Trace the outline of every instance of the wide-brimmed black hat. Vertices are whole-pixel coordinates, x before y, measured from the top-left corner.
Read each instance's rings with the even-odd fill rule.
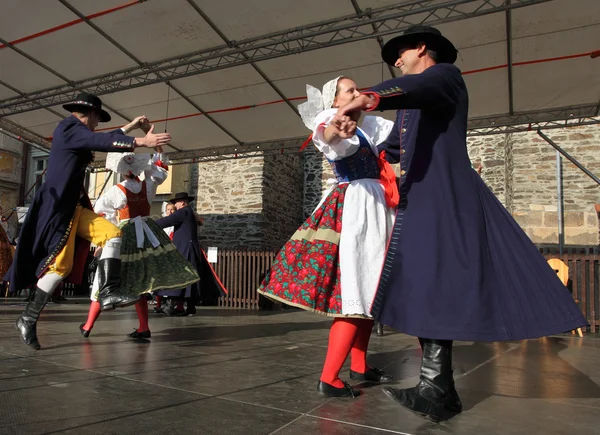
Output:
[[[195,200],[195,197],[193,196],[188,195],[188,193],[186,192],[178,192],[180,193],[176,193],[174,198],[170,199],[169,202],[174,204],[176,202],[182,200],[186,200],[190,202]]]
[[[417,44],[422,41],[426,44],[427,48],[437,52],[437,63],[454,63],[457,58],[457,51],[453,44],[446,38],[442,35],[440,31],[430,26],[416,25],[405,30],[403,34],[392,39],[385,44],[382,50],[382,58],[389,65],[394,66],[399,57],[399,50],[407,45]]]
[[[112,119],[109,113],[102,109],[102,103],[101,99],[94,95],[86,93],[80,93],[74,101],[69,103],[62,106],[64,109],[70,112],[76,112],[82,108],[92,108],[96,110],[99,115],[99,122],[108,122]]]

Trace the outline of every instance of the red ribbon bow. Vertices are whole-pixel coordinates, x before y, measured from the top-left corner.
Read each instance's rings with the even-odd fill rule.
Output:
[[[388,207],[393,208],[398,206],[400,198],[398,186],[396,179],[396,175],[390,163],[385,159],[386,155],[385,151],[381,151],[379,155],[380,180],[384,188],[386,203]]]

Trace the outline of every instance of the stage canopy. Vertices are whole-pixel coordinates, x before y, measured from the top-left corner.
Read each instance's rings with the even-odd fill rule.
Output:
[[[414,1],[382,0],[216,0],[152,0],[127,2],[123,0],[27,0],[4,0],[0,24],[0,128],[26,141],[47,147],[56,124],[68,114],[60,106],[83,90],[100,95],[114,120],[106,127],[118,127],[141,113],[156,122],[157,131],[169,130],[174,138],[167,150],[176,159],[210,159],[227,154],[253,155],[259,152],[298,149],[299,139],[309,134],[297,114],[296,106],[303,101],[306,83],[319,87],[341,73],[352,78],[363,88],[394,76],[397,72],[380,61],[381,44],[413,24],[426,24],[438,27],[460,49],[457,65],[463,72],[470,94],[470,134],[488,134],[559,125],[597,123],[600,95],[600,60],[594,58],[600,48],[600,0],[446,0]]]

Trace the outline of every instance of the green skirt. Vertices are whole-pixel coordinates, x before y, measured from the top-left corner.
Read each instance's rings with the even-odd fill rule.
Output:
[[[122,233],[121,259],[122,261],[120,291],[129,295],[141,295],[159,290],[184,288],[200,280],[198,273],[188,261],[182,256],[166,234],[152,219],[147,218],[143,220],[160,244],[155,248],[144,233],[144,248],[138,248],[135,224],[128,220],[120,225]]]

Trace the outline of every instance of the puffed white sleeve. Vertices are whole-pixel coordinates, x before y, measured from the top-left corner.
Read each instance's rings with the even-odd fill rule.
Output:
[[[149,169],[145,171],[145,177],[148,202],[152,203],[156,194],[157,186],[163,183],[168,178],[168,157],[161,153],[153,154],[152,163]]]
[[[109,221],[116,225],[118,224],[117,215],[117,211],[125,207],[127,203],[126,195],[116,185],[113,186],[100,197],[96,202],[94,206],[94,212],[105,217]]]
[[[315,145],[330,161],[337,160],[347,157],[355,153],[358,149],[360,145],[359,139],[356,135],[348,139],[341,139],[337,138],[327,144],[324,138],[324,130],[335,115],[338,109],[333,108],[325,110],[318,114],[315,120],[315,128],[312,139]]]
[[[362,123],[360,127],[363,132],[367,135],[375,146],[385,141],[394,126],[394,122],[378,116],[365,116]]]

